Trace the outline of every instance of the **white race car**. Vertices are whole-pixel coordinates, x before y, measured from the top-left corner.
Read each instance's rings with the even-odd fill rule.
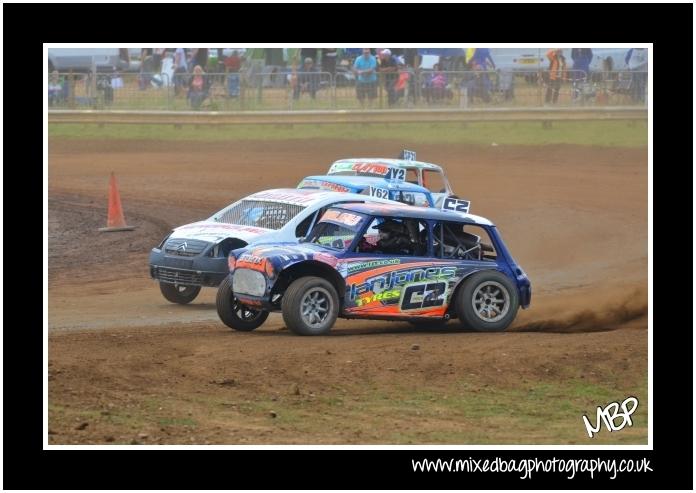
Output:
[[[329,207],[350,202],[374,202],[394,204],[394,201],[360,194],[308,189],[274,189],[256,193],[237,201],[205,220],[178,227],[163,239],[158,246],[152,249],[149,260],[151,277],[159,282],[162,294],[169,302],[185,304],[195,299],[203,286],[217,287],[229,272],[227,257],[231,250],[259,243],[295,242],[306,235],[319,216]]]

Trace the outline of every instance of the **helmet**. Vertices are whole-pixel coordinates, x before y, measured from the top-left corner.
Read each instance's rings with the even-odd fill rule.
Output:
[[[397,236],[405,233],[405,228],[403,224],[399,222],[392,219],[388,219],[374,227],[381,233],[385,231],[387,238],[393,238]]]

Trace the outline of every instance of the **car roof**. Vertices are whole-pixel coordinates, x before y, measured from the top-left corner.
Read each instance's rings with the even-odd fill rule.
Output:
[[[419,185],[404,181],[400,181],[386,180],[382,178],[376,177],[345,175],[316,175],[303,178],[309,180],[324,181],[341,185],[348,187],[364,189],[370,186],[395,190],[399,190],[415,192],[421,192],[430,195],[431,192],[426,188]]]
[[[379,199],[375,197],[370,197],[353,193],[311,189],[282,188],[261,191],[245,197],[239,200],[249,200],[268,201],[292,204],[306,206],[318,203],[339,201],[343,201],[351,199],[362,200],[373,200],[379,202],[393,202],[386,199]]]
[[[410,169],[428,169],[442,171],[442,167],[434,164],[420,161],[399,159],[383,158],[346,158],[334,162],[332,166],[339,163],[350,163],[382,164],[389,166]]]
[[[349,203],[335,206],[331,208],[339,208],[364,214],[376,216],[392,216],[432,220],[451,221],[491,226],[494,224],[484,217],[463,213],[444,211],[438,209],[397,204],[357,203]]]

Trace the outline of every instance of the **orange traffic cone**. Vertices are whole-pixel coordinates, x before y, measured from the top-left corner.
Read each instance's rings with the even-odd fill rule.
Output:
[[[110,186],[108,208],[107,228],[99,228],[99,232],[126,231],[134,230],[136,228],[128,225],[127,227],[123,213],[119,194],[114,173],[112,171],[109,186]]]

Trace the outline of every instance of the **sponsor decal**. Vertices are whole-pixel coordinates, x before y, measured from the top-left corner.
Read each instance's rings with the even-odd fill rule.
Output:
[[[346,225],[350,227],[353,227],[360,223],[362,216],[347,212],[331,209],[330,209],[324,213],[320,221],[331,221]]]
[[[285,191],[274,191],[260,192],[247,197],[250,199],[268,199],[276,201],[304,205],[314,202],[322,195],[317,195],[321,192],[310,190],[299,190],[295,192]]]
[[[402,287],[411,284],[426,281],[437,281],[451,278],[455,276],[457,269],[453,266],[445,266],[443,267],[423,267],[397,270],[376,275],[376,276],[366,278],[364,282],[350,284],[349,299],[354,300],[361,296],[371,292],[376,294]]]
[[[400,182],[404,182],[406,174],[406,169],[391,167],[388,172],[385,176],[385,179]]]
[[[211,230],[218,230],[223,229],[233,231],[242,231],[257,234],[262,234],[268,232],[269,230],[261,228],[239,225],[223,223],[216,223],[207,225],[195,224],[186,225],[175,229],[177,230],[190,229],[195,229],[194,233],[198,232],[203,233],[209,232]]]
[[[400,297],[401,291],[398,289],[394,289],[375,294],[362,297],[355,300],[358,307],[363,306],[367,304],[372,303],[379,301],[396,299]]]
[[[264,272],[267,259],[248,254],[244,254],[237,260],[235,269],[244,268]]]
[[[443,202],[442,206],[442,210],[458,212],[468,213],[470,204],[469,200],[458,199],[450,197],[446,197]]]
[[[339,260],[334,256],[327,253],[322,252],[318,252],[314,254],[314,260],[322,262],[327,264],[335,268]]]
[[[326,181],[314,180],[303,180],[297,188],[318,188],[324,190],[339,192],[350,192],[352,191],[349,187],[335,183],[330,182]]]
[[[410,284],[403,290],[399,305],[402,311],[419,310],[426,308],[430,308],[442,306],[445,302],[447,290],[447,283],[439,281],[437,282],[423,282]]]
[[[239,261],[241,262],[245,262],[255,264],[260,264],[263,262],[264,258],[251,254],[244,254],[240,256]]]
[[[382,177],[386,176],[389,172],[390,166],[382,163],[372,162],[355,162],[335,163],[330,170],[333,172],[350,170],[355,171],[357,175],[377,176]]]
[[[375,197],[385,199],[389,199],[389,192],[387,189],[371,186],[369,188],[369,195]]]
[[[401,262],[401,260],[397,258],[393,259],[384,259],[367,261],[361,262],[357,262],[348,264],[347,269],[348,273],[351,274],[355,272],[370,269],[387,265],[399,265]]]

